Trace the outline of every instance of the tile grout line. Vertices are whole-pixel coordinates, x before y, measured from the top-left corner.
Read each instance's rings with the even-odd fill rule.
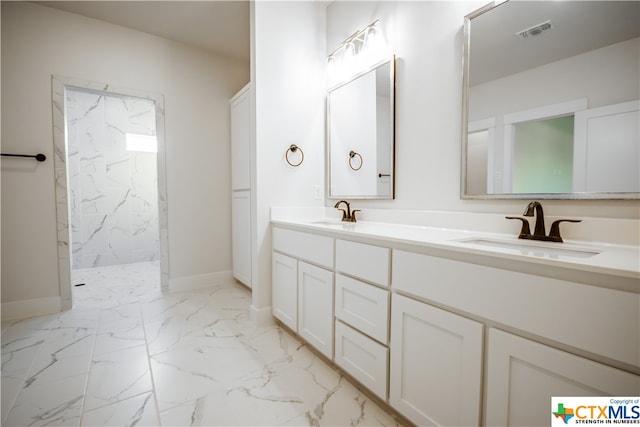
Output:
[[[83,421],[85,413],[85,407],[88,389],[89,379],[90,378],[93,366],[93,362],[97,337],[103,313],[103,308],[101,303],[100,306],[100,313],[97,320],[93,339],[93,343],[90,356],[89,357],[89,366],[86,374],[83,394],[82,403],[79,420],[78,426],[80,427],[83,425]]]
[[[144,338],[147,357],[148,368],[149,370],[152,388],[152,392],[155,405],[157,419],[159,427],[162,426],[162,421],[160,413],[160,408],[158,400],[152,366],[151,362],[151,358],[147,336],[144,314],[140,303],[138,303],[140,312],[140,316]]]

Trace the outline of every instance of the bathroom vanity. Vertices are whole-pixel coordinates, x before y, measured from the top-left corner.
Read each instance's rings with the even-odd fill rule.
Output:
[[[640,395],[640,275],[638,248],[629,246],[561,244],[519,241],[509,236],[424,227],[365,222],[349,223],[321,218],[317,220],[273,220],[273,316],[370,391],[417,425],[548,425],[551,396],[610,395]]]

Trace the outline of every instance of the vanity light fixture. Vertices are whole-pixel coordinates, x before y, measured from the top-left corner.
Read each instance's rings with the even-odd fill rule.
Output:
[[[350,77],[373,65],[386,55],[387,55],[386,48],[382,40],[381,31],[377,26],[380,20],[375,20],[370,24],[350,36],[346,39],[332,52],[328,55],[327,64],[330,84],[334,84],[346,80]]]

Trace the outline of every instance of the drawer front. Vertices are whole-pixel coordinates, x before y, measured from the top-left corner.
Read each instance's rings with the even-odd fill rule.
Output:
[[[384,286],[389,286],[390,249],[371,245],[341,240],[336,240],[336,270],[352,276]]]
[[[384,344],[388,341],[389,292],[387,291],[339,274],[336,277],[335,304],[335,314],[339,319]]]
[[[333,268],[334,249],[333,248],[333,238],[312,234],[275,227],[273,228],[272,245],[274,250],[291,255],[300,259],[329,268]]]
[[[392,285],[395,289],[433,301],[543,337],[635,366],[640,366],[640,324],[637,320],[640,307],[640,298],[637,294],[555,279],[403,251],[394,251]],[[574,304],[578,309],[572,310],[568,308],[567,303]],[[544,307],[544,310],[532,310],[527,307]],[[560,319],[563,327],[558,327]]]
[[[353,329],[337,320],[335,327],[335,362],[342,368],[383,400],[387,400],[388,385],[387,381],[388,375],[388,349],[380,344]]]

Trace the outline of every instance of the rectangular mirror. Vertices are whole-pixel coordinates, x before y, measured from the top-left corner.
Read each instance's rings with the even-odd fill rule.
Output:
[[[329,198],[347,198],[390,199],[394,198],[394,109],[395,87],[395,61],[393,57],[375,66],[371,69],[356,76],[351,80],[330,90],[327,97],[328,191]]]
[[[498,199],[639,199],[640,192],[640,1],[507,1],[492,3],[465,17],[465,45],[463,75],[463,139],[461,189],[461,198]]]

